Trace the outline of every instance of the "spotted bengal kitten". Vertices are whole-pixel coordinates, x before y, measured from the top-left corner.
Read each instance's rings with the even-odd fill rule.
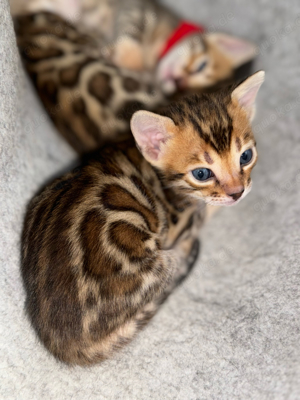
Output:
[[[159,305],[191,268],[197,255],[199,228],[202,222],[201,206],[205,203],[215,205],[232,205],[244,198],[251,188],[250,172],[258,159],[250,123],[254,114],[254,100],[265,75],[261,70],[235,88],[211,94],[193,95],[168,106],[159,114],[140,110],[132,116],[131,127],[136,143],[132,140],[105,147],[83,165],[50,184],[30,203],[25,223],[23,237],[22,270],[27,296],[27,309],[33,325],[43,343],[59,360],[72,364],[88,365],[103,360],[132,339],[137,332],[155,313]]]
[[[159,106],[166,103],[167,98],[163,93],[161,85],[156,82],[152,74],[132,71],[114,66],[100,55],[98,46],[99,38],[83,33],[79,29],[57,15],[45,11],[28,15],[20,15],[14,19],[18,44],[24,64],[32,79],[39,95],[49,115],[60,132],[79,154],[95,150],[106,142],[123,139],[128,131],[130,118],[134,112],[140,109],[156,110]],[[217,75],[211,75],[212,79],[211,84],[217,84],[221,78]],[[221,62],[220,67],[225,71],[228,65]],[[233,65],[229,71],[234,72]]]
[[[10,0],[13,16],[31,12],[50,11],[70,21],[83,31],[92,33],[95,38],[100,37],[99,45],[104,55],[116,65],[120,67],[136,70],[150,70],[154,72],[157,80],[166,93],[175,92],[176,87],[195,88],[210,86],[216,82],[230,77],[234,69],[254,58],[256,53],[256,48],[252,43],[231,36],[227,34],[206,32],[203,36],[203,28],[180,19],[173,11],[165,7],[154,0]]]
[[[18,44],[24,64],[31,77],[39,95],[49,115],[60,132],[73,148],[80,154],[86,153],[96,149],[108,141],[115,141],[124,139],[129,129],[129,122],[133,113],[139,109],[146,109],[151,110],[163,103],[164,97],[159,87],[152,84],[153,78],[150,74],[136,72],[118,68],[105,60],[99,53],[96,40],[91,36],[80,33],[76,28],[60,17],[50,13],[41,12],[36,14],[21,16],[14,20]]]

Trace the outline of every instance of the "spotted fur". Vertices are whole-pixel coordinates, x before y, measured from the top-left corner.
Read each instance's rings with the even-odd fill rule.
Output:
[[[201,206],[195,201],[185,199],[171,190],[165,189],[155,170],[145,161],[132,142],[126,142],[114,148],[108,147],[86,164],[55,181],[31,202],[26,218],[23,239],[22,271],[27,293],[27,310],[38,335],[47,348],[60,360],[72,364],[86,365],[100,361],[110,356],[114,350],[126,344],[153,315],[162,301],[183,278],[194,263],[198,252],[198,231],[202,221]]]
[[[20,52],[26,68],[30,75],[41,99],[52,120],[60,132],[79,154],[83,154],[94,150],[109,141],[115,141],[124,139],[129,128],[129,122],[133,113],[140,109],[153,109],[163,103],[164,97],[159,87],[152,84],[151,74],[136,72],[117,68],[102,57],[99,53],[97,42],[93,37],[83,34],[60,17],[50,13],[39,13],[31,15],[21,16],[15,19],[15,26]]]
[[[19,15],[14,18],[18,44],[24,64],[31,77],[41,99],[55,125],[76,151],[82,154],[94,150],[108,141],[114,141],[123,139],[129,127],[129,121],[133,113],[140,109],[155,110],[161,105],[166,103],[167,98],[163,92],[161,83],[156,80],[153,73],[143,72],[137,72],[115,66],[105,58],[99,48],[99,42],[105,43],[105,39],[99,34],[90,35],[65,20],[57,15],[47,12],[39,12],[34,14]],[[205,48],[215,61],[214,72],[210,71],[209,86],[215,85],[225,78],[231,76],[234,70],[232,64],[206,43]],[[191,80],[195,79],[195,74],[191,74]],[[203,40],[209,40],[207,35]],[[131,55],[132,51],[126,52]]]
[[[110,60],[117,66],[135,70],[151,70],[166,93],[174,92],[178,88],[202,88],[211,86],[222,80],[230,78],[236,68],[253,59],[256,53],[256,47],[251,43],[226,34],[208,32],[204,35],[196,33],[187,37],[180,41],[162,58],[160,56],[168,40],[180,23],[180,17],[171,10],[154,0],[25,0],[10,0],[13,16],[31,12],[50,11],[72,22],[81,30],[89,33],[99,40],[99,46],[106,58]]]
[[[249,116],[252,112],[253,102],[249,102],[263,81],[263,72],[258,72],[235,89],[208,95],[194,95],[168,106],[159,115],[146,111],[136,111],[131,121],[132,132],[138,146],[132,140],[104,147],[80,167],[53,182],[31,201],[29,206],[23,232],[22,272],[27,294],[27,310],[38,335],[50,352],[65,363],[87,365],[103,360],[134,337],[137,332],[155,313],[159,305],[186,275],[197,258],[199,229],[203,220],[204,202],[211,204],[232,204],[240,201],[241,193],[236,193],[237,187],[243,187],[243,197],[251,188],[250,174],[257,158]],[[191,171],[206,164],[214,171],[214,177],[202,183],[192,178]],[[246,165],[242,167],[239,162],[241,152],[252,146],[255,157]]]

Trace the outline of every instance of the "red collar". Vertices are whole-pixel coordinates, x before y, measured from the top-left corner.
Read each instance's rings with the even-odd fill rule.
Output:
[[[184,38],[198,32],[202,33],[204,32],[204,28],[203,27],[199,25],[200,26],[185,21],[181,21],[177,28],[175,30],[171,35],[167,41],[165,46],[162,51],[159,57],[159,59],[163,58],[170,49],[178,42]]]

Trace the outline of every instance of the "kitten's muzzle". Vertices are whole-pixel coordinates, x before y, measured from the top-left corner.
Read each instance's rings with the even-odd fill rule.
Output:
[[[239,199],[243,194],[244,193],[244,189],[243,189],[239,192],[228,194],[228,196],[232,197],[235,201]]]

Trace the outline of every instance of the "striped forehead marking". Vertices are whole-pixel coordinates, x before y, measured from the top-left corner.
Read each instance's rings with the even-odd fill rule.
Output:
[[[241,144],[241,140],[238,138],[237,137],[235,141],[238,152],[239,150],[240,152],[242,145]]]
[[[209,164],[213,164],[214,162],[208,152],[205,152],[204,155],[204,157],[207,163]]]

